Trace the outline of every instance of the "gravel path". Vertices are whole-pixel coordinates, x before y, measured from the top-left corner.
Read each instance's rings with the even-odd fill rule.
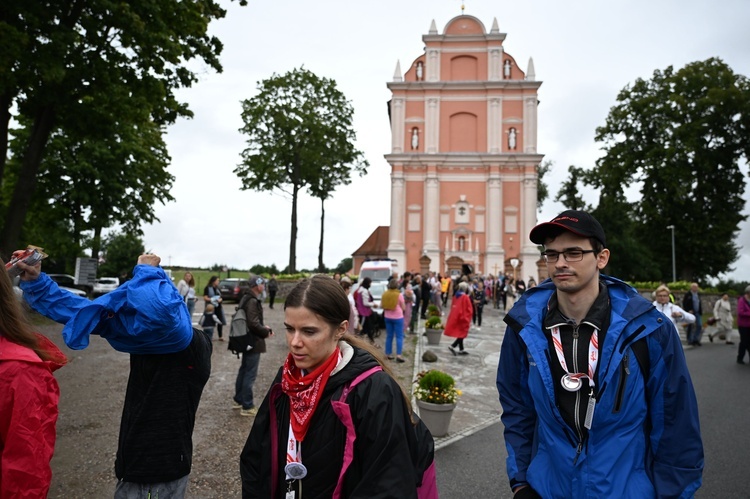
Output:
[[[71,363],[56,372],[61,392],[56,449],[52,463],[53,477],[49,498],[91,497],[100,498],[113,496],[115,483],[114,464],[120,418],[129,369],[129,356],[113,350],[108,343],[97,336],[92,336],[90,347],[81,351],[71,351],[64,346],[60,335],[61,325],[45,322],[39,325],[40,331],[55,341],[69,357]],[[194,444],[193,465],[187,498],[240,498],[239,455],[255,418],[242,417],[231,406],[235,380],[240,361],[226,349],[226,342],[214,341],[211,376],[203,393],[193,437]],[[269,352],[262,356],[255,392],[259,405],[287,354],[284,335],[282,305],[277,303],[273,311],[264,306],[265,321],[277,334],[267,342]],[[405,363],[390,362],[399,381],[409,391],[411,387],[416,336],[406,335],[404,349]],[[234,312],[235,304],[229,303],[224,306],[227,319]],[[194,320],[203,312],[199,303]],[[377,341],[382,345],[385,334],[384,330]]]

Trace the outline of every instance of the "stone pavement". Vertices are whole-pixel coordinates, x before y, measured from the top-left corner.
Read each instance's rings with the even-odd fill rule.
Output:
[[[464,346],[469,355],[453,356],[448,347],[455,339],[443,335],[439,345],[427,345],[427,338],[420,333],[415,352],[414,367],[414,379],[421,370],[437,369],[443,371],[454,377],[457,387],[462,393],[451,420],[449,432],[446,436],[434,439],[437,450],[500,421],[501,408],[495,382],[500,349],[506,326],[502,320],[505,314],[489,305],[484,308],[482,328],[472,326],[467,337],[464,341]],[[422,353],[426,350],[430,350],[438,356],[437,362],[427,363],[422,361]],[[447,319],[447,308],[443,320]]]

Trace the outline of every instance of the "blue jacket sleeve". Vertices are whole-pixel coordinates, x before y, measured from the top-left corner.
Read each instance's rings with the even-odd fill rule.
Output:
[[[532,398],[529,392],[528,383],[529,370],[526,355],[526,349],[519,335],[509,325],[503,340],[498,368],[496,383],[499,395],[499,399],[503,409],[501,419],[504,425],[504,436],[508,456],[506,466],[511,488],[526,484],[526,473],[532,457],[533,441],[537,417]]]
[[[21,285],[27,300],[37,312],[65,325],[62,334],[66,345],[72,349],[83,349],[88,346],[90,334],[97,334],[106,339],[114,349],[127,353],[146,354],[174,353],[186,349],[192,340],[192,324],[184,300],[162,268],[146,265],[136,265],[133,278],[115,290],[92,301],[77,297],[61,290],[43,273],[39,279]]]
[[[692,497],[701,485],[704,459],[698,412],[697,401],[680,341],[673,325],[670,321],[665,321],[658,331],[649,336],[649,348],[652,371],[647,387],[648,404],[652,426],[650,438],[654,462],[651,468],[652,478],[658,497],[683,498]]]

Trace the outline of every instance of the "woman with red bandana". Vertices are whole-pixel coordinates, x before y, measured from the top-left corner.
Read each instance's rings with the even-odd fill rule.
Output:
[[[425,426],[412,411],[407,397],[373,348],[347,332],[350,310],[348,299],[341,286],[330,278],[316,276],[299,283],[288,296],[284,305],[286,337],[290,353],[261,406],[242,453],[240,467],[244,498],[295,498],[308,497],[352,498],[357,497],[388,497],[409,498],[436,497],[432,438]]]
[[[34,332],[30,324],[26,321],[6,270],[1,270],[0,275],[0,497],[46,498],[49,489],[52,475],[50,463],[54,450],[58,412],[59,388],[52,372],[66,363],[65,355],[48,339]]]

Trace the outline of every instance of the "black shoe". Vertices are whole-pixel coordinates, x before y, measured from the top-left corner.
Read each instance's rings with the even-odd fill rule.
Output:
[[[456,351],[453,346],[450,346],[448,347],[452,354],[455,356],[457,355]]]
[[[711,343],[713,343],[713,334],[709,334],[708,336]]]
[[[457,353],[460,355],[468,355],[468,352],[464,350],[461,350]]]
[[[702,343],[700,341],[696,341],[698,342],[695,342],[695,346],[700,347],[702,346]]]
[[[737,359],[739,360],[735,361],[738,363],[736,364],[745,364],[744,360]]]
[[[730,341],[726,341],[726,344],[730,345],[734,345],[734,342]]]

